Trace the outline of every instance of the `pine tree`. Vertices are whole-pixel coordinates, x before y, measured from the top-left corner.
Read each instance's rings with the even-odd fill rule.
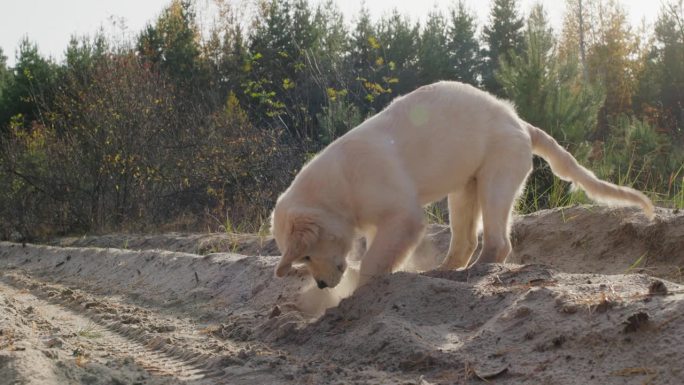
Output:
[[[53,62],[42,57],[38,50],[38,46],[26,38],[21,41],[16,63],[13,69],[13,76],[9,80],[4,92],[3,102],[6,113],[0,117],[0,126],[4,126],[12,119],[14,123],[26,127],[33,120],[46,122],[42,112],[50,105],[58,75],[58,68]]]
[[[288,77],[281,82],[285,105],[292,123],[301,134],[308,138],[315,138],[317,134],[317,128],[315,122],[315,117],[321,110],[325,97],[325,88],[321,86],[320,80],[322,73],[317,61],[321,54],[321,36],[322,32],[320,26],[316,25],[314,16],[311,11],[307,0],[295,0],[293,5],[291,33],[293,41],[292,47],[294,50],[287,54],[292,57],[291,67],[288,71]]]
[[[232,92],[235,95],[243,95],[243,93],[239,92],[246,78],[244,68],[245,64],[248,59],[248,54],[246,44],[241,27],[237,21],[233,20],[225,34],[222,43],[220,60],[218,64],[218,73],[221,75],[217,78],[221,85],[222,95],[228,95]],[[244,97],[241,101],[245,101]]]
[[[327,2],[319,5],[316,10],[314,17],[314,24],[319,32],[318,44],[318,55],[317,60],[319,67],[328,83],[327,87],[339,88],[344,87],[349,83],[349,79],[347,75],[348,70],[345,66],[344,58],[349,53],[349,32],[345,22],[344,16],[333,0],[327,0]]]
[[[524,25],[523,19],[518,14],[516,0],[495,0],[491,10],[489,24],[484,27],[482,40],[487,45],[482,54],[484,58],[482,74],[483,84],[487,90],[496,94],[501,94],[501,88],[496,79],[496,73],[499,68],[500,59],[510,60],[512,54],[519,53],[523,43],[522,29]]]
[[[512,54],[510,59],[502,61],[497,77],[505,96],[513,101],[519,114],[526,120],[541,127],[561,141],[578,144],[586,140],[591,129],[595,126],[598,110],[601,103],[601,94],[588,85],[583,85],[580,66],[577,58],[562,57],[558,54],[552,29],[548,26],[548,19],[541,5],[534,7],[528,19],[524,34],[524,42],[520,54]]]
[[[446,35],[446,21],[443,15],[437,11],[433,11],[428,16],[425,27],[421,35],[418,58],[419,64],[419,82],[422,84],[428,84],[440,80],[448,79],[451,74],[450,68],[449,57]]]
[[[411,91],[416,88],[418,84],[417,73],[417,61],[419,42],[420,37],[418,24],[413,24],[409,18],[400,14],[395,8],[388,17],[383,17],[380,22],[378,28],[378,35],[379,41],[382,47],[383,55],[387,63],[384,75],[392,78],[391,85],[393,95],[404,94]]]
[[[163,56],[164,42],[159,32],[155,26],[148,24],[139,35],[136,44],[136,50],[139,56],[147,65],[156,67],[162,62]]]
[[[242,91],[242,86],[246,78],[244,68],[248,59],[248,55],[245,38],[240,22],[240,18],[237,10],[225,0],[216,0],[218,18],[213,21],[209,34],[209,38],[202,46],[202,54],[205,65],[210,68],[210,84],[215,87],[221,104],[230,96],[237,98],[240,103],[247,104],[248,100]]]
[[[320,112],[316,114],[317,130],[315,138],[320,144],[326,145],[358,124],[361,120],[359,109],[350,100],[348,91],[351,85],[356,84],[356,80],[351,78],[350,62],[346,60],[350,49],[349,32],[342,13],[334,0],[328,0],[317,7],[314,18],[314,23],[320,34],[314,68],[310,68],[310,72],[320,91],[325,91],[324,100],[319,103]]]
[[[292,36],[295,50],[294,55],[298,55],[300,51],[312,48],[319,42],[319,37],[320,31],[314,26],[314,19],[307,0],[295,0],[293,5],[292,26]]]
[[[250,57],[245,68],[248,72],[243,91],[250,99],[253,117],[265,123],[283,127],[294,136],[300,138],[309,138],[316,137],[315,117],[321,110],[325,97],[325,86],[321,81],[322,71],[318,61],[322,51],[322,43],[323,27],[317,23],[323,19],[313,14],[307,0],[283,1],[274,0],[264,4],[256,21],[250,40],[249,49]]]
[[[451,9],[450,14],[450,23],[448,31],[448,41],[449,59],[451,70],[450,78],[474,85],[478,84],[479,69],[482,65],[480,54],[480,48],[479,43],[475,35],[476,28],[475,17],[467,11],[464,0],[460,0],[457,5],[457,9]]]
[[[291,3],[286,1],[273,0],[267,3],[263,3],[249,37],[249,58],[245,66],[247,79],[243,87],[244,94],[250,99],[251,113],[256,122],[262,122],[269,121],[274,118],[279,121],[285,114],[285,105],[283,101],[282,88],[291,85],[291,71],[294,61],[292,54],[295,50],[292,32]],[[296,129],[286,122],[286,127],[293,135],[297,135]]]
[[[72,36],[65,53],[65,75],[84,84],[88,83],[91,79],[93,68],[98,62],[104,59],[107,51],[107,43],[106,38],[101,32],[91,40],[85,37],[79,40]]]
[[[654,42],[647,58],[645,70],[640,80],[635,107],[642,109],[644,113],[658,120],[657,124],[672,136],[678,135],[682,136],[681,128],[684,124],[684,28],[684,10],[681,0],[677,1],[672,1],[664,6],[655,24]]]
[[[162,65],[167,72],[177,79],[184,81],[190,79],[197,74],[200,53],[199,42],[199,31],[195,19],[195,14],[190,0],[174,0],[163,12],[157,21],[156,28],[158,35],[162,42]]]
[[[9,110],[9,102],[7,99],[8,92],[10,87],[10,82],[12,78],[10,69],[7,66],[7,58],[0,46],[0,136],[5,130],[4,124],[13,113]]]
[[[378,110],[384,106],[387,97],[391,92],[383,80],[383,68],[388,64],[382,54],[382,47],[379,41],[378,32],[371,21],[368,9],[364,7],[360,12],[355,28],[352,33],[349,58],[350,62],[351,76],[355,82],[355,86],[351,87],[351,92],[355,102],[360,108],[363,115],[367,115]]]
[[[504,94],[516,104],[518,112],[523,118],[535,125],[544,125],[545,108],[544,104],[551,84],[557,74],[557,62],[555,56],[554,44],[555,40],[551,29],[548,25],[545,12],[540,4],[533,8],[527,21],[527,25],[525,29],[523,46],[520,54],[512,53],[509,59],[502,59],[500,69],[496,75],[499,83],[503,88]]]
[[[609,137],[612,123],[618,116],[634,114],[633,100],[638,84],[638,76],[643,71],[646,55],[641,49],[639,38],[632,30],[627,18],[627,13],[618,2],[607,0],[581,0],[581,14],[579,0],[567,0],[570,11],[566,16],[560,44],[560,49],[563,56],[570,56],[582,61],[581,48],[584,41],[586,73],[584,77],[594,86],[604,89],[605,98],[593,138],[603,140]],[[580,25],[580,14],[582,21]]]
[[[0,93],[3,88],[3,86],[7,83],[5,83],[10,74],[7,65],[7,56],[5,56],[2,47],[0,47]]]
[[[596,42],[588,47],[587,63],[591,80],[600,83],[605,90],[606,98],[597,134],[600,138],[608,133],[607,120],[620,114],[632,112],[632,98],[636,85],[636,74],[640,72],[641,59],[638,54],[638,42],[629,25],[626,12],[616,3],[611,3],[603,8],[600,14],[598,33]]]
[[[378,51],[380,47],[377,41],[377,34],[371,22],[369,10],[363,7],[360,12],[353,32],[351,38],[351,49],[350,51],[353,70],[360,75],[366,73],[368,68],[373,64],[378,56]]]
[[[570,56],[578,58],[582,66],[583,74],[583,79],[586,84],[590,81],[586,57],[587,47],[593,34],[588,33],[592,30],[591,17],[592,13],[591,9],[596,7],[597,0],[566,0],[566,11],[563,22],[563,26],[558,48],[560,56],[564,58]]]

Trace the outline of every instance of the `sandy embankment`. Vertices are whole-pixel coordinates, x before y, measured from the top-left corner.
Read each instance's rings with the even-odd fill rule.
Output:
[[[252,236],[166,234],[157,236],[115,235],[62,240],[51,246],[0,243],[0,377],[12,383],[153,384],[256,384],[380,384],[391,383],[424,384],[492,383],[511,384],[543,383],[554,384],[681,384],[684,378],[684,287],[680,285],[684,263],[684,214],[661,209],[655,221],[649,224],[633,209],[575,208],[542,212],[517,219],[513,232],[515,255],[509,260],[514,264],[481,266],[469,272],[398,273],[368,284],[332,308],[345,293],[317,290],[307,276],[294,274],[282,280],[272,278],[278,254],[271,240]],[[436,261],[448,245],[448,231],[442,226],[432,226],[419,253],[424,267]]]

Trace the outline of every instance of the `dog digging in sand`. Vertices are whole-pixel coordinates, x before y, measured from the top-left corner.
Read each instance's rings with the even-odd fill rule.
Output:
[[[452,269],[468,266],[477,244],[477,232],[481,219],[483,234],[483,248],[473,263],[503,263],[511,250],[509,231],[512,208],[532,167],[532,154],[538,155],[547,160],[556,176],[579,185],[593,200],[611,204],[640,206],[648,218],[654,217],[654,206],[642,192],[603,181],[581,165],[549,135],[519,118],[510,104],[471,86],[455,82],[439,82],[419,89],[395,100],[384,110],[337,139],[304,166],[287,190],[279,197],[272,215],[272,231],[282,255],[275,272],[278,277],[286,275],[294,263],[304,263],[320,288],[336,287],[347,267],[346,257],[357,234],[365,236],[367,245],[359,270],[362,283],[373,277],[393,272],[422,238],[424,226],[423,206],[447,196],[451,231],[450,247],[440,269]]]

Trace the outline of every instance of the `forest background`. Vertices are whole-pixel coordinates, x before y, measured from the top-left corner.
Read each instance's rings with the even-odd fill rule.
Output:
[[[42,56],[29,37],[20,42],[15,64],[9,67],[5,52],[0,54],[0,239],[30,240],[62,235],[124,231],[267,231],[269,213],[278,197],[304,163],[333,140],[386,106],[394,97],[439,80],[456,80],[469,83],[514,102],[521,117],[547,131],[600,177],[645,191],[659,206],[684,208],[684,13],[681,0],[664,1],[654,25],[632,26],[618,0],[568,0],[562,28],[552,29],[543,6],[537,5],[523,15],[516,0],[493,0],[488,20],[482,26],[463,3],[455,1],[449,9],[434,9],[422,23],[394,10],[374,22],[365,7],[351,24],[332,1],[315,7],[305,0],[256,0],[256,12],[248,16],[225,0],[214,0],[219,16],[209,25],[200,25],[193,0],[172,0],[156,20],[129,40],[101,33],[72,39],[61,62]],[[553,176],[546,164],[535,158],[535,168],[517,208],[521,213],[587,201],[584,196]],[[431,221],[446,221],[443,205],[426,208]]]

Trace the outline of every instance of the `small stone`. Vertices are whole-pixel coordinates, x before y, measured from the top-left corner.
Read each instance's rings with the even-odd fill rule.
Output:
[[[652,295],[666,295],[668,294],[668,290],[666,286],[662,281],[658,280],[654,280],[649,287],[649,294]]]
[[[269,316],[269,320],[270,319],[277,317],[282,314],[282,312],[278,306],[276,306],[278,305],[274,306]]]
[[[532,311],[529,307],[523,306],[515,310],[514,317],[517,318],[521,318],[526,317],[532,313]]]
[[[159,325],[152,328],[157,332],[162,333],[175,331],[176,329],[177,328],[173,325]]]
[[[565,304],[561,307],[561,312],[567,314],[573,314],[577,312],[577,309],[578,311],[577,305],[569,303]]]
[[[63,342],[60,338],[56,337],[54,337],[47,341],[46,342],[46,346],[49,348],[58,348],[62,347],[63,343]]]

